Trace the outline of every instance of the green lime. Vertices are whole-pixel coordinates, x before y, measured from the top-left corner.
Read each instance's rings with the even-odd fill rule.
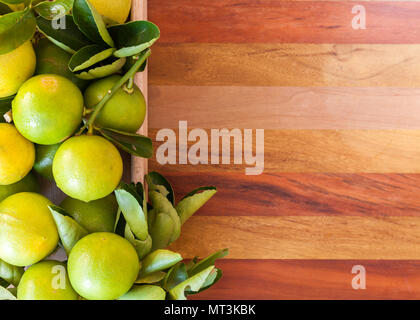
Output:
[[[82,135],[73,137],[64,142],[57,151],[53,161],[53,174],[55,182],[60,189],[70,197],[87,202],[99,199],[111,194],[118,185],[122,177],[123,169],[123,164],[121,156],[117,148],[110,142],[103,137],[90,135]]]
[[[140,89],[133,83],[132,93],[127,93],[122,87],[117,91],[105,105],[95,120],[96,124],[102,127],[114,129],[126,132],[136,133],[143,123],[146,115],[146,101]],[[86,90],[84,95],[86,106],[89,109],[95,107],[103,98],[107,93],[122,77],[115,75],[97,81],[91,84]]]
[[[25,82],[20,88],[12,104],[13,119],[16,126],[20,133],[29,140],[38,144],[48,145],[57,144],[72,135],[81,124],[84,105],[83,97],[78,87],[66,78],[56,75],[38,75]]]
[[[35,150],[36,148],[36,156],[34,166],[34,170],[43,177],[51,181],[54,181],[52,170],[52,165],[55,154],[62,143],[52,145],[36,145]]]
[[[89,202],[86,202],[68,197],[64,199],[60,206],[84,228],[91,233],[98,232],[113,232],[118,208],[118,204],[114,194],[107,195],[107,197]]]
[[[7,185],[0,185],[0,202],[10,196],[10,195],[22,192],[38,192],[39,190],[39,185],[37,180],[34,174],[30,172],[30,173],[25,176],[22,180],[13,184]]]
[[[17,289],[17,296],[18,300],[78,300],[79,297],[72,287],[67,274],[66,264],[61,262],[49,260],[37,263],[28,268],[23,275]]]
[[[130,290],[138,275],[140,264],[137,254],[133,246],[125,239],[113,233],[92,233],[78,241],[71,251],[68,262],[68,270],[71,283],[74,289],[83,297],[90,300],[113,300],[120,297]]]
[[[35,48],[37,63],[36,67],[35,74],[53,74],[60,75],[70,80],[82,90],[86,88],[89,82],[78,78],[69,70],[68,65],[72,55],[55,45],[47,39],[44,38],[40,40]]]
[[[55,249],[58,243],[59,238],[57,228],[49,209],[48,206],[53,204],[48,199],[41,195],[34,193],[24,192],[12,195],[5,199],[0,204],[0,258],[10,264],[17,266],[27,266],[35,263],[43,259]]]

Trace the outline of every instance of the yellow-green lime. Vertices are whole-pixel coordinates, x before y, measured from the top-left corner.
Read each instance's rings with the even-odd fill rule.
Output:
[[[43,259],[55,249],[58,243],[59,238],[56,226],[48,207],[53,204],[48,199],[41,195],[34,193],[24,192],[11,195],[0,203],[0,258],[10,264],[17,266],[26,266],[31,265]]]
[[[51,75],[39,75],[31,78],[22,85],[12,103],[13,120],[20,133],[29,140],[35,143],[46,145],[57,144],[70,136],[81,124],[84,105],[83,97],[78,87],[65,77],[49,74]]]
[[[2,98],[14,95],[25,81],[32,76],[35,70],[36,62],[35,52],[30,41],[27,41],[16,49],[0,56],[0,98]]]
[[[30,172],[21,180],[15,183],[8,185],[0,185],[0,202],[11,195],[14,194],[22,192],[38,192],[39,190],[39,185],[37,180],[34,174]]]
[[[122,177],[123,169],[123,163],[120,153],[114,145],[103,137],[91,135],[74,136],[67,140],[60,146],[55,155],[53,162],[53,173],[54,179],[58,187],[65,193],[72,198],[88,202],[102,198],[112,193],[119,183]]]
[[[99,232],[113,232],[118,209],[118,204],[114,194],[110,194],[104,198],[88,202],[86,202],[68,197],[64,199],[60,206],[83,227],[90,233]]]
[[[83,297],[90,300],[113,300],[120,297],[130,290],[139,273],[140,266],[137,254],[133,246],[125,239],[113,233],[92,233],[78,241],[71,251],[68,262],[68,270],[71,283],[74,289]]]
[[[144,121],[146,114],[146,101],[140,89],[134,84],[133,85],[132,92],[128,92],[121,88],[115,93],[105,105],[95,120],[96,124],[102,127],[114,129],[122,131],[134,133],[140,128]],[[107,93],[121,78],[121,76],[115,75],[97,81],[91,84],[86,90],[84,95],[86,107],[89,109],[95,107],[103,98]]]
[[[26,176],[32,168],[35,160],[35,148],[33,144],[22,136],[13,125],[5,123],[0,123],[0,185],[9,185],[18,182]]]
[[[48,261],[43,261],[33,265],[26,270],[22,277],[17,289],[17,296],[18,300],[78,300],[79,296],[72,287],[68,277],[66,263],[50,260]]]

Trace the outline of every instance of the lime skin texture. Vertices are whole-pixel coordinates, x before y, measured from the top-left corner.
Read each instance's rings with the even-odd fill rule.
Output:
[[[26,138],[35,143],[43,145],[48,145],[57,144],[72,135],[81,124],[84,106],[83,96],[78,87],[65,77],[50,74],[48,75],[39,75],[31,78],[22,85],[12,103],[12,110],[14,123],[19,132]]]
[[[122,296],[130,290],[138,275],[140,267],[138,256],[133,246],[125,239],[113,233],[92,233],[78,241],[71,251],[68,260],[68,267],[69,277],[72,285],[78,294],[84,298],[91,300],[113,300]]]
[[[12,51],[2,55],[0,55],[0,98],[3,98],[11,96],[15,94],[23,83],[34,74],[36,63],[36,57],[31,41],[27,41],[19,47]]]
[[[57,247],[59,239],[57,228],[48,206],[53,203],[45,197],[36,193],[24,192],[11,195],[0,203],[0,258],[11,265],[20,266],[27,266],[39,262],[47,256]]]
[[[123,170],[123,162],[120,154],[117,148],[110,142],[103,137],[92,135],[82,135],[73,137],[67,140],[60,146],[55,155],[53,162],[53,173],[54,179],[58,187],[66,194],[72,198],[88,202],[102,198],[112,193],[121,181]]]
[[[33,166],[35,159],[35,148],[33,144],[22,136],[13,125],[5,123],[0,123],[0,185],[9,185],[17,182],[24,178],[29,173]]]
[[[8,185],[0,185],[0,202],[10,196],[17,193],[26,192],[39,192],[39,184],[35,176],[31,171],[30,173],[26,175],[23,179],[15,183]]]
[[[17,289],[17,296],[18,300],[78,300],[79,296],[72,287],[68,277],[66,264],[58,261],[49,260],[47,261],[43,261],[33,265],[28,268],[23,275]]]

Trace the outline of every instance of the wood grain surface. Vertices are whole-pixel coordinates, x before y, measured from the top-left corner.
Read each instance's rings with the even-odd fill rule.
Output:
[[[246,0],[242,1],[230,0],[220,0],[216,1],[200,0],[192,1],[188,0],[164,1],[164,6],[160,0],[149,0],[150,12],[150,20],[158,24],[163,29],[161,43],[207,43],[211,42],[224,43],[352,43],[420,43],[420,27],[418,20],[420,9],[417,2],[365,2],[355,3],[351,1],[310,1]],[[367,15],[367,25],[365,30],[354,30],[351,23],[354,16],[351,9],[357,4],[363,4]],[[181,23],[174,23],[175,19]]]
[[[165,144],[164,133],[171,129],[179,140],[179,121],[187,121],[189,131],[202,128],[207,134],[216,129],[255,129],[264,129],[264,173],[256,176],[245,176],[246,165],[233,163],[235,152],[231,153],[231,164],[211,164],[211,138],[208,142],[208,164],[179,164],[179,154],[189,150],[197,141],[192,137],[185,148],[176,139],[176,164],[160,164],[155,155],[149,163],[151,169],[166,174],[175,187],[177,200],[200,185],[216,185],[219,191],[214,198],[183,226],[182,237],[171,247],[189,258],[205,255],[228,246],[231,254],[217,265],[224,270],[224,277],[213,289],[198,296],[203,299],[420,299],[420,150],[420,76],[420,30],[418,24],[420,1],[298,1],[252,0],[190,1],[149,0],[149,19],[160,25],[162,36],[149,62],[150,135],[157,150]],[[366,30],[352,29],[353,8],[361,4],[366,12]],[[366,268],[366,289],[354,290],[352,269],[357,264]]]

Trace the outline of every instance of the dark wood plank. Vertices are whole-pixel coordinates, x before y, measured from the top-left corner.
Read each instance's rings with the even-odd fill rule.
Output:
[[[331,215],[372,216],[420,216],[420,174],[316,174],[282,173],[265,174],[258,176],[247,176],[241,173],[174,173],[162,171],[173,185],[176,192],[176,199],[180,200],[185,194],[202,185],[215,185],[218,189],[218,193],[202,208],[198,211],[196,215],[211,216],[306,216],[318,215],[323,216]]]
[[[198,295],[190,297],[197,299],[221,300],[226,299],[310,299],[420,299],[420,279],[419,275],[420,261],[398,260],[349,260],[345,261],[337,260],[225,260],[217,261],[217,266],[223,270],[224,274],[222,280],[209,290]],[[352,285],[352,280],[355,275],[350,272],[355,265],[363,265],[366,270],[366,290],[353,290]]]

